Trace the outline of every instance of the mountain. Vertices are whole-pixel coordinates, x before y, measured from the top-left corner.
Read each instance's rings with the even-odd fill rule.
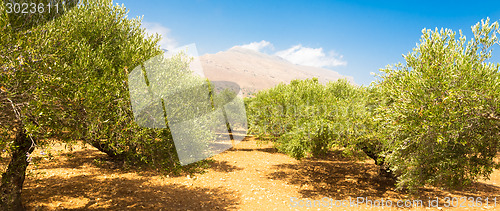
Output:
[[[289,62],[281,57],[269,55],[239,47],[234,47],[226,51],[220,52],[213,54],[207,54],[200,57],[200,61],[204,72],[205,77],[212,81],[229,81],[234,82],[240,86],[243,92],[243,95],[247,96],[256,91],[273,87],[280,83],[288,83],[294,79],[303,79],[317,77],[320,83],[324,83],[337,80],[343,78],[355,84],[353,78],[349,76],[344,76],[332,70],[321,68],[298,65]]]

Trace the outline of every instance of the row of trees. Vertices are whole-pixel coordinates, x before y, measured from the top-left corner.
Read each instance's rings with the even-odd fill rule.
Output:
[[[500,33],[497,22],[492,23],[487,19],[472,27],[474,37],[468,41],[462,33],[457,38],[455,32],[445,29],[432,31],[424,29],[420,44],[410,53],[404,56],[406,63],[387,67],[379,80],[368,87],[356,87],[344,81],[332,82],[325,85],[319,84],[316,80],[292,81],[289,85],[281,84],[276,87],[257,93],[255,98],[247,99],[248,118],[251,132],[276,143],[278,149],[297,158],[320,155],[333,148],[343,149],[347,152],[362,151],[382,167],[383,171],[397,178],[398,187],[414,190],[427,184],[450,187],[463,187],[480,178],[488,178],[494,169],[500,167],[494,160],[500,149],[500,65],[487,62],[491,55],[492,46],[498,43],[497,34]]]
[[[464,35],[455,40],[455,33],[449,30],[424,31],[421,43],[413,52],[405,56],[406,64],[386,69],[380,81],[369,87],[355,87],[343,80],[322,86],[315,80],[296,81],[257,93],[256,97],[246,101],[250,129],[261,136],[275,141],[279,149],[297,158],[320,155],[334,147],[343,148],[348,152],[361,150],[398,179],[400,187],[416,188],[426,184],[460,186],[472,182],[480,176],[487,177],[498,164],[492,161],[498,151],[500,131],[500,79],[497,66],[485,62],[491,55],[491,46],[497,42],[498,23],[490,24],[488,20],[473,27],[474,38],[467,43]],[[140,25],[141,19],[128,19],[126,9],[107,0],[83,1],[50,1],[60,5],[59,13],[45,13],[27,14],[6,12],[5,2],[0,3],[0,148],[12,156],[7,170],[2,176],[0,206],[2,210],[22,209],[20,196],[29,159],[35,147],[44,145],[55,139],[70,142],[81,139],[118,160],[145,164],[162,169],[179,170],[180,164],[169,127],[156,129],[140,127],[134,120],[128,87],[129,68],[138,67],[146,61],[163,53],[157,45],[159,36],[147,37]],[[208,87],[211,103],[203,114],[216,110],[234,98],[234,93],[224,92],[216,97]],[[168,66],[176,70],[187,69],[188,63],[179,57],[168,61]],[[236,107],[223,112],[223,117],[228,120],[241,110]],[[245,127],[245,120],[233,120]],[[46,5],[49,1],[36,1]]]

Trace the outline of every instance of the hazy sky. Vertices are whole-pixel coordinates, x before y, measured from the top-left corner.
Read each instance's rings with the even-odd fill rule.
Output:
[[[419,41],[422,29],[449,28],[457,32],[461,29],[469,39],[472,35],[470,27],[488,16],[492,21],[500,21],[500,1],[473,1],[469,2],[451,1],[386,1],[382,3],[371,1],[271,1],[250,0],[246,1],[232,0],[222,1],[186,0],[164,1],[143,1],[121,0],[114,2],[125,5],[130,11],[129,17],[144,16],[143,23],[148,30],[162,34],[164,39],[161,43],[162,47],[167,49],[195,43],[200,55],[217,53],[238,45],[257,50],[264,53],[278,55],[294,63],[331,69],[343,75],[353,76],[357,84],[368,85],[374,78],[369,72],[375,72],[389,64],[404,62],[402,55],[411,51]],[[500,54],[494,52],[492,61],[500,62]],[[500,50],[500,45],[494,48]]]

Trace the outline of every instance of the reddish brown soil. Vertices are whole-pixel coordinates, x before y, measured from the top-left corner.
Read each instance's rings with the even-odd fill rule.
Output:
[[[161,176],[152,171],[123,170],[107,160],[106,155],[93,148],[85,148],[77,147],[71,152],[62,145],[56,145],[49,150],[53,156],[51,161],[41,156],[39,151],[34,152],[38,158],[34,158],[38,165],[30,165],[29,172],[23,192],[24,202],[30,210],[190,210],[301,210],[306,209],[306,199],[319,200],[326,196],[333,200],[356,199],[356,197],[365,197],[371,200],[390,199],[396,207],[396,201],[410,199],[408,195],[394,191],[393,181],[378,174],[377,167],[370,161],[356,161],[345,158],[333,152],[325,158],[298,161],[276,151],[271,144],[257,144],[253,138],[247,138],[232,149],[213,157],[214,161],[206,173],[192,176]],[[460,191],[447,191],[434,188],[427,188],[414,198],[427,202],[429,197],[439,197],[442,205],[444,197],[496,197],[500,201],[500,173],[497,169],[492,175],[490,180],[476,183],[470,188]],[[336,207],[320,208],[325,205],[317,202],[316,207],[309,210],[325,209],[350,210],[382,209],[364,205],[357,207]],[[490,203],[490,207],[468,208],[466,210],[499,210],[500,202],[495,207]],[[297,204],[291,202],[291,197],[304,200],[300,205],[305,207],[290,207]],[[412,208],[412,210],[428,210],[425,203],[422,208]]]

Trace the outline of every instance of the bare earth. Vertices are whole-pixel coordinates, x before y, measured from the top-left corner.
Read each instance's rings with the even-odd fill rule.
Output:
[[[107,160],[106,155],[93,148],[84,148],[77,146],[71,152],[62,145],[57,145],[48,150],[54,156],[52,161],[42,157],[39,150],[34,153],[38,166],[30,165],[23,193],[24,202],[30,210],[215,210],[361,210],[382,210],[364,203],[356,207],[336,207],[341,205],[339,200],[352,200],[352,205],[356,204],[356,197],[365,197],[369,200],[392,200],[394,208],[398,200],[411,199],[408,195],[394,191],[394,186],[391,180],[378,175],[376,166],[370,161],[353,161],[334,153],[322,159],[307,159],[299,161],[277,152],[270,144],[258,144],[254,138],[247,138],[231,149],[213,157],[214,162],[205,174],[186,175],[175,177],[161,176],[149,171],[127,171],[120,168],[114,168],[114,164]],[[415,199],[423,199],[424,205],[411,210],[428,210],[428,198],[440,197],[440,209],[447,209],[442,207],[444,197],[490,197],[489,207],[484,206],[470,208],[471,204],[462,204],[467,207],[454,210],[499,210],[500,202],[495,206],[491,201],[495,196],[500,201],[500,172],[496,170],[489,181],[481,181],[462,191],[447,191],[434,188],[426,188]],[[307,204],[307,199],[318,200],[315,204]],[[2,165],[3,171],[6,163],[4,158]],[[306,206],[316,206],[311,209]],[[396,208],[390,210],[402,210]]]

